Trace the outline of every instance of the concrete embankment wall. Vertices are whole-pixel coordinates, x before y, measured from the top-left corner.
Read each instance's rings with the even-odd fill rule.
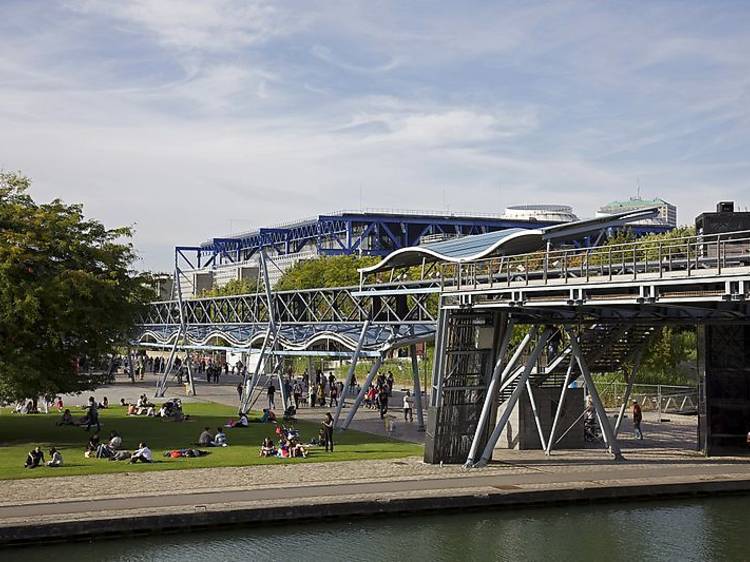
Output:
[[[303,520],[322,520],[353,517],[363,517],[443,511],[447,513],[470,509],[499,509],[573,503],[651,500],[705,495],[750,493],[750,479],[732,480],[697,481],[674,483],[647,483],[602,486],[591,483],[561,488],[525,490],[517,486],[496,486],[491,492],[485,488],[474,490],[452,490],[448,493],[406,497],[384,497],[380,499],[322,498],[300,505],[285,505],[223,506],[197,505],[177,510],[166,508],[164,513],[129,516],[97,515],[78,520],[47,522],[31,521],[21,524],[0,524],[0,545],[20,545],[33,543],[114,538],[125,535],[182,532],[196,529],[225,528],[233,525],[281,523]]]

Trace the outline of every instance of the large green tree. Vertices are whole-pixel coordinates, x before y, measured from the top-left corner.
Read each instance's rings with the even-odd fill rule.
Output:
[[[100,361],[127,341],[141,308],[153,294],[146,284],[147,278],[131,269],[136,256],[130,241],[132,233],[130,228],[108,229],[98,221],[85,218],[80,205],[68,205],[57,199],[45,204],[36,203],[29,194],[30,180],[19,173],[0,172],[0,399],[10,400],[92,389],[96,382],[79,367],[87,362]]]

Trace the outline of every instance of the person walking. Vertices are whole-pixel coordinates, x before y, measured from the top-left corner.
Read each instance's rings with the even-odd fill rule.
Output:
[[[242,399],[243,391],[243,385],[240,381],[236,387],[239,399],[241,400]]]
[[[318,386],[318,392],[317,390],[318,398],[318,403],[320,407],[325,407],[326,396],[325,391],[325,378],[323,378]]]
[[[632,410],[634,433],[634,437],[640,440],[643,440],[643,434],[641,429],[642,415],[642,411],[640,406],[636,400],[632,400]]]
[[[273,383],[270,383],[267,390],[268,404],[268,410],[275,410],[275,393],[276,389]]]
[[[409,390],[407,390],[405,395],[403,399],[403,403],[404,421],[413,422],[413,398]]]
[[[331,407],[338,406],[338,388],[336,384],[333,384],[330,388],[330,398],[329,407]]]
[[[333,417],[329,411],[325,416],[324,420],[322,423],[323,439],[326,453],[327,451],[334,452],[334,447],[333,434],[334,424]]]
[[[383,384],[380,388],[378,396],[378,403],[380,414],[382,420],[388,411],[388,393],[387,386]]]

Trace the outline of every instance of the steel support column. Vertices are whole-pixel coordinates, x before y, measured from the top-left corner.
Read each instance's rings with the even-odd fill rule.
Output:
[[[367,320],[363,325],[358,341],[357,346],[352,356],[351,362],[337,406],[334,417],[334,428],[337,428],[340,416],[345,403],[347,390],[351,385],[362,348],[366,339],[366,337],[370,322]]]
[[[526,382],[526,387],[536,426],[539,437],[542,450],[546,450],[546,445],[544,435],[541,424],[541,422],[537,408],[536,403],[531,385],[528,378]]]
[[[624,460],[605,409],[600,398],[582,352],[578,343],[576,334],[570,328],[566,328],[570,337],[570,344],[576,361],[583,376],[588,389],[603,432],[610,452],[614,456],[616,460]]]
[[[365,395],[377,373],[381,365],[384,358],[382,352],[375,360],[368,374],[366,379],[361,388],[353,404],[341,429],[346,429],[348,428],[364,398]]]
[[[556,434],[557,428],[563,408],[565,396],[571,381],[573,369],[575,362],[575,358],[571,355],[570,362],[566,372],[566,376],[564,381],[552,426],[550,432],[549,438],[544,454],[549,455],[555,443],[554,439]]]
[[[411,361],[413,384],[414,399],[416,408],[418,425],[417,430],[421,432],[425,431],[425,425],[419,376],[419,372],[416,348],[416,345],[410,345],[409,349]]]
[[[494,405],[497,400],[498,385],[512,370],[531,339],[538,331],[537,326],[533,327],[531,332],[526,335],[516,349],[507,364],[503,362],[509,346],[514,327],[514,321],[510,320],[505,324],[504,332],[491,378],[477,425],[468,457],[465,466],[473,466],[476,455],[478,451],[481,436]]]
[[[539,357],[544,349],[552,330],[546,329],[539,338],[526,364],[522,373],[518,378],[517,385],[506,404],[500,419],[493,431],[476,466],[485,466],[491,459],[494,448],[501,434],[508,422],[511,414],[524,390],[529,377],[537,362]]]
[[[616,438],[619,433],[624,416],[632,391],[633,386],[640,366],[645,349],[645,344],[639,348],[635,356],[634,364],[628,379],[626,389],[614,428],[614,437]]]
[[[447,324],[448,310],[440,308],[437,322],[435,340],[435,360],[433,365],[432,386],[432,393],[430,397],[430,406],[437,407],[441,405],[442,401],[442,387],[444,374],[445,358],[444,348],[446,344],[448,328]]]

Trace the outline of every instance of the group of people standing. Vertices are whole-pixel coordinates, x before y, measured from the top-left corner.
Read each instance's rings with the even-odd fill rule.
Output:
[[[302,404],[311,408],[320,407],[337,407],[345,391],[344,383],[336,378],[334,374],[330,372],[327,376],[319,369],[313,382],[306,371],[300,378],[295,377],[291,371],[284,376],[281,389],[276,389],[276,384],[272,381],[267,385],[266,393],[269,409],[273,411],[276,407],[277,392],[282,392],[289,402],[297,410]],[[349,389],[359,390],[355,376]],[[242,397],[243,389],[241,382],[237,387],[238,396]]]

